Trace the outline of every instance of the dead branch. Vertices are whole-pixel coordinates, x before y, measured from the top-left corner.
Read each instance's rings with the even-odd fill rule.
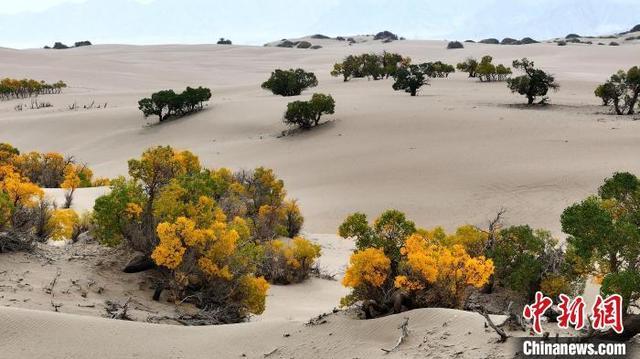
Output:
[[[58,308],[62,307],[63,305],[60,303],[54,303],[53,299],[52,298],[50,302],[51,304],[51,305],[54,309],[55,312],[58,312]]]
[[[393,351],[399,347],[405,340],[408,335],[408,324],[409,318],[405,317],[403,322],[402,323],[397,329],[401,329],[401,334],[396,344],[393,348],[389,349],[386,349],[382,348],[380,349],[386,353],[389,353]]]
[[[269,352],[264,354],[264,358],[266,358],[276,353],[279,349],[280,348],[277,348],[273,349],[273,350]]]
[[[53,296],[53,291],[55,286],[57,282],[58,277],[61,275],[61,272],[60,268],[58,268],[55,276],[52,280],[47,287],[44,288],[44,290],[47,294],[51,294],[52,298]]]
[[[509,336],[500,328],[495,325],[488,314],[485,312],[477,312],[480,314],[484,317],[489,326],[500,336],[500,338],[499,342],[502,343],[506,341]]]
[[[126,320],[130,321],[133,320],[127,313],[129,304],[131,300],[130,296],[122,306],[118,303],[107,300],[105,303],[106,305],[105,309],[107,313],[109,318],[114,319],[122,320]]]

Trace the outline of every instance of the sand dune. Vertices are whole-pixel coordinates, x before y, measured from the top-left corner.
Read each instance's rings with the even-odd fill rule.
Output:
[[[130,46],[102,45],[60,51],[0,49],[0,62],[4,76],[66,81],[70,86],[63,94],[39,97],[55,106],[47,109],[15,111],[14,107],[29,100],[0,101],[0,142],[10,142],[22,150],[59,151],[88,163],[98,176],[126,175],[126,160],[139,155],[146,147],[168,144],[195,152],[207,166],[249,169],[258,166],[272,167],[285,182],[290,196],[298,199],[304,214],[306,235],[323,246],[322,267],[340,278],[353,244],[332,234],[347,214],[361,210],[373,217],[389,207],[404,211],[422,227],[442,225],[450,229],[465,223],[483,225],[501,207],[508,209],[507,222],[547,228],[560,237],[559,215],[566,206],[594,192],[604,177],[617,170],[640,171],[637,159],[640,131],[637,121],[607,114],[593,95],[594,86],[619,69],[637,65],[638,46],[629,44],[617,47],[574,44],[562,47],[551,44],[500,46],[465,43],[465,50],[445,50],[446,41],[362,42],[349,47],[343,42],[322,40],[323,49],[312,50],[235,46],[197,45]],[[119,268],[125,257],[101,269],[69,260],[78,247],[52,249],[57,260],[21,258],[22,254],[4,256],[0,264],[0,282],[16,290],[0,294],[0,306],[0,356],[11,358],[83,358],[91,356],[121,358],[176,358],[261,357],[273,351],[272,357],[291,358],[379,357],[398,340],[398,324],[408,315],[412,334],[403,349],[386,357],[511,357],[512,347],[495,343],[496,337],[479,314],[439,309],[425,309],[369,321],[358,321],[343,313],[328,316],[326,325],[304,326],[309,317],[331,310],[345,292],[339,282],[315,278],[297,286],[273,286],[267,300],[267,311],[250,323],[202,328],[189,328],[101,319],[106,299],[122,300],[133,293],[144,299],[152,291],[144,277],[124,277]],[[502,83],[479,83],[458,73],[447,79],[435,79],[414,98],[391,89],[391,82],[359,79],[347,83],[328,75],[333,63],[349,53],[379,52],[384,49],[399,52],[421,62],[439,60],[455,64],[468,56],[494,55],[494,63],[508,63],[525,55],[556,76],[562,90],[551,95],[552,107],[530,109],[518,106],[524,99],[510,93]],[[292,98],[278,97],[260,89],[260,84],[277,68],[302,67],[317,74],[321,85],[295,99],[306,99],[314,92],[331,93],[337,102],[336,114],[316,130],[281,138],[283,109]],[[136,101],[161,88],[181,89],[191,84],[211,87],[215,94],[206,111],[158,126],[142,118]],[[79,277],[117,283],[108,292],[91,292],[86,299],[76,289],[58,295],[61,313],[51,312],[49,295],[42,291],[59,265],[64,271],[62,290],[73,287],[72,279]],[[79,211],[90,209],[95,198],[105,192],[104,188],[78,190],[74,206]],[[62,204],[61,190],[46,190],[50,197]],[[93,310],[76,306],[80,300],[98,303]],[[152,310],[159,313],[173,309],[158,303]],[[27,285],[16,282],[17,275],[27,276]],[[92,103],[108,107],[84,109]],[[67,109],[75,102],[77,110]]]
[[[19,101],[0,102],[0,141],[9,141],[24,150],[58,150],[88,162],[100,176],[126,175],[126,161],[152,145],[169,144],[196,152],[207,165],[216,167],[249,168],[261,165],[272,167],[285,181],[291,196],[298,198],[307,219],[305,229],[317,233],[334,233],[341,220],[351,211],[364,211],[372,216],[391,206],[403,210],[423,226],[442,224],[450,228],[462,223],[483,224],[500,206],[509,209],[508,222],[547,227],[560,236],[558,216],[564,207],[594,191],[603,178],[616,170],[640,171],[635,156],[640,129],[636,122],[606,114],[593,95],[593,87],[618,69],[633,66],[638,46],[629,45],[617,47],[571,44],[565,47],[548,44],[509,46],[466,44],[463,50],[446,50],[442,41],[367,42],[351,46],[336,42],[318,50],[206,45],[182,46],[177,45],[151,46],[104,45],[61,51],[0,49],[3,75],[67,81],[72,87],[62,94],[40,97],[54,104],[54,108],[17,112],[12,109]],[[391,82],[360,79],[345,83],[328,75],[333,62],[347,54],[385,50],[397,51],[418,61],[441,60],[454,63],[468,56],[492,55],[501,64],[525,56],[556,75],[562,89],[550,97],[554,106],[543,110],[512,107],[523,99],[510,93],[502,83],[478,83],[459,73],[447,79],[436,79],[415,98],[391,90]],[[280,121],[287,102],[293,99],[275,96],[259,88],[272,69],[280,67],[301,67],[316,72],[321,85],[301,95],[306,99],[313,91],[330,93],[337,99],[336,115],[326,118],[332,122],[312,132],[285,138],[276,138],[285,127]],[[207,85],[215,91],[207,111],[160,126],[147,126],[135,104],[139,98],[161,88],[182,88],[188,85]],[[92,102],[109,104],[106,109],[68,111],[67,106],[75,102],[81,107]]]

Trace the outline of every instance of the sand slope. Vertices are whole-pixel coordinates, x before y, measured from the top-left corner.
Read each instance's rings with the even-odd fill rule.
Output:
[[[273,358],[373,358],[381,357],[394,358],[404,357],[417,358],[477,358],[481,357],[508,358],[513,353],[511,344],[495,344],[496,334],[484,328],[484,320],[479,314],[443,309],[424,309],[367,321],[356,321],[343,315],[333,315],[326,318],[327,323],[307,327],[302,323],[275,321],[208,327],[184,327],[119,321],[65,314],[0,307],[0,352],[8,358],[83,358],[95,356],[106,358],[235,358],[243,357],[262,358],[269,352]],[[395,352],[385,356],[381,348],[390,349],[395,345],[400,332],[398,328],[404,317],[408,317],[410,334],[406,342]]]

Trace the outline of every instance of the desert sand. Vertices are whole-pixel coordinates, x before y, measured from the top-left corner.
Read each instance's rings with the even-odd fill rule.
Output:
[[[167,144],[195,152],[207,166],[249,169],[259,166],[271,167],[285,182],[290,197],[297,198],[305,216],[305,235],[323,246],[322,267],[340,280],[353,244],[334,235],[344,216],[359,210],[373,218],[387,208],[397,208],[422,227],[444,226],[449,230],[466,223],[482,226],[501,208],[507,209],[506,223],[546,228],[561,239],[559,216],[565,207],[595,192],[602,180],[616,171],[639,172],[640,125],[631,118],[611,116],[593,95],[593,89],[615,71],[637,65],[639,45],[628,43],[617,47],[577,44],[560,47],[550,42],[516,47],[465,43],[465,49],[447,51],[445,41],[360,42],[351,46],[335,40],[310,40],[324,47],[318,50],[216,45],[173,45],[151,46],[100,45],[62,51],[0,49],[2,76],[67,82],[71,86],[59,95],[40,96],[54,107],[16,112],[13,107],[31,100],[0,101],[0,142],[9,142],[24,151],[59,151],[88,163],[98,176],[126,175],[126,161],[151,146]],[[141,321],[176,310],[170,304],[148,302],[152,289],[145,275],[126,276],[118,270],[125,259],[94,244],[77,243],[66,248],[43,248],[44,258],[23,254],[2,255],[0,262],[0,355],[9,358],[83,358],[88,356],[122,358],[229,358],[240,357],[311,358],[366,358],[383,356],[382,348],[392,348],[399,335],[398,325],[408,316],[411,335],[403,346],[385,357],[508,358],[515,352],[509,342],[500,345],[480,314],[442,309],[424,309],[368,321],[359,321],[344,313],[330,314],[322,325],[304,325],[310,318],[331,311],[346,292],[338,281],[315,278],[299,285],[271,287],[265,313],[243,324],[196,328],[103,319],[105,300],[122,302],[132,297],[136,308],[131,311]],[[356,79],[346,83],[329,75],[332,64],[347,55],[386,50],[404,54],[419,62],[440,60],[454,64],[469,56],[493,55],[495,63],[510,64],[513,59],[527,57],[556,76],[561,91],[551,94],[551,107],[522,108],[523,97],[511,94],[503,83],[480,83],[458,72],[445,79],[435,79],[415,97],[391,89],[391,80],[371,81]],[[299,96],[304,100],[314,92],[330,93],[336,99],[336,114],[325,118],[329,121],[313,131],[282,137],[285,127],[281,120],[288,98],[275,96],[259,87],[273,69],[300,67],[316,73],[320,85]],[[154,119],[143,119],[136,101],[160,89],[193,86],[209,86],[215,94],[205,111],[157,126]],[[95,188],[78,191],[74,207],[80,211],[92,208],[93,200],[107,189]],[[60,268],[61,274],[52,295],[46,289]],[[61,201],[60,191],[47,190],[50,197]],[[106,108],[82,108],[92,103],[107,104]],[[114,259],[95,265],[101,258]],[[79,263],[74,256],[89,258]]]

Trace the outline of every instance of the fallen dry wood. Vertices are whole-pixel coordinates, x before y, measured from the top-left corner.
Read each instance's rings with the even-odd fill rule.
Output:
[[[266,358],[276,353],[279,349],[280,348],[277,348],[273,349],[273,350],[269,352],[264,354],[265,359]]]
[[[393,351],[399,347],[405,340],[408,335],[408,324],[409,318],[405,317],[403,322],[402,323],[397,329],[401,329],[401,334],[396,344],[393,348],[389,349],[386,349],[382,348],[380,349],[386,353],[389,353]]]
[[[506,341],[509,336],[500,328],[495,325],[488,314],[485,312],[481,312],[483,313],[477,312],[479,313],[484,317],[488,324],[500,337],[499,343],[500,342],[501,343]]]
[[[55,286],[57,282],[58,277],[61,275],[61,271],[60,268],[58,268],[56,274],[52,280],[47,287],[44,288],[44,289],[47,294],[51,294],[53,297],[53,291]]]

